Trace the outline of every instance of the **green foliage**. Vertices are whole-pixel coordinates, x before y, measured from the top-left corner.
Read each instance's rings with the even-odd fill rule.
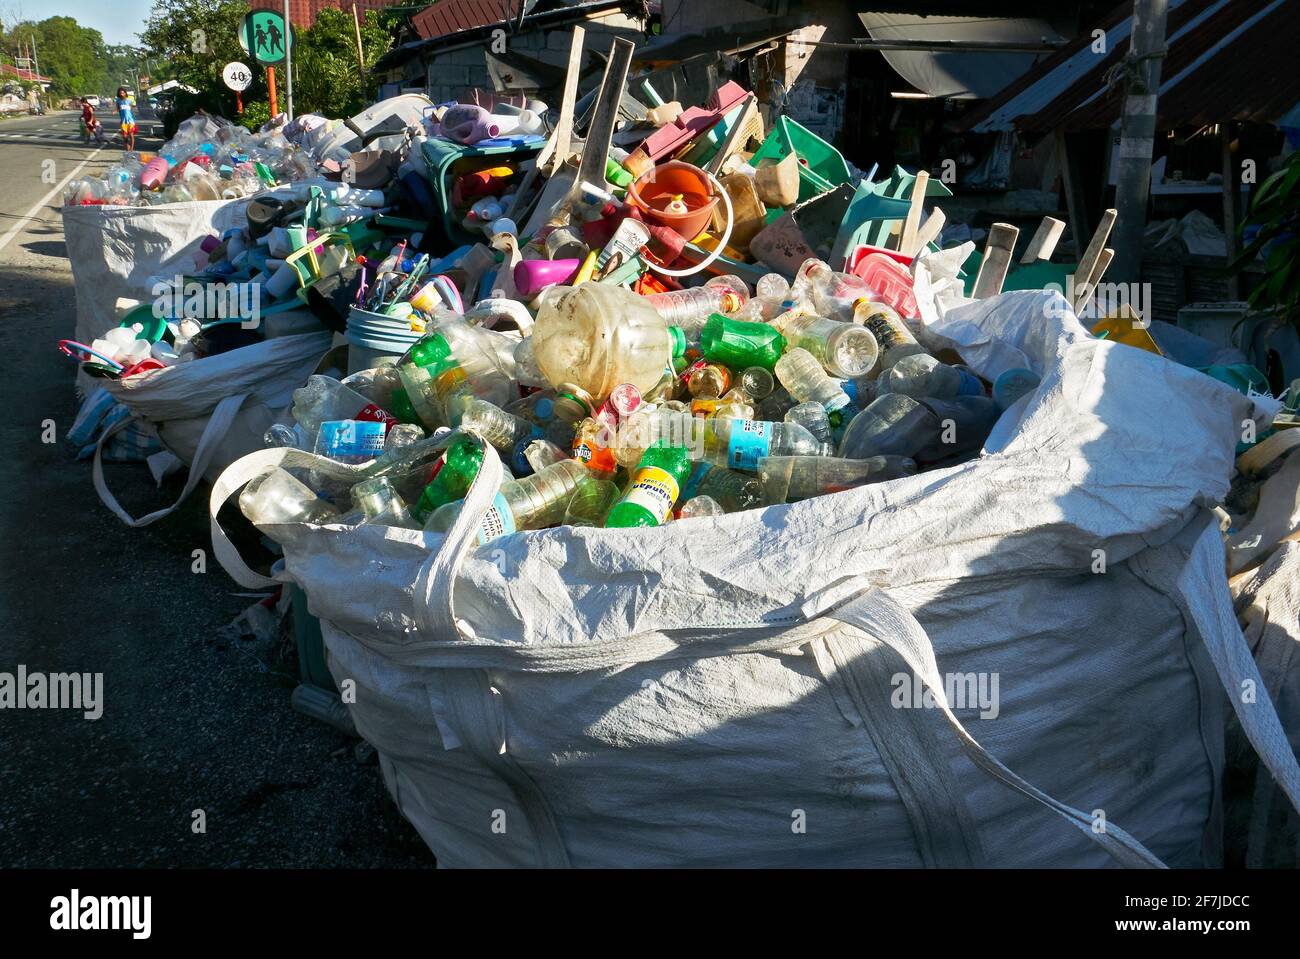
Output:
[[[365,103],[366,95],[357,61],[355,25],[350,11],[327,8],[320,11],[312,28],[299,34],[294,58],[295,106],[297,113],[318,113],[331,118],[347,117],[359,112]],[[368,11],[359,26],[367,65],[373,64],[393,46],[393,35],[376,11]]]
[[[31,51],[33,35],[41,73],[51,79],[51,93],[57,97],[100,93],[107,80],[105,69],[105,44],[99,31],[80,26],[72,17],[56,16],[37,23],[26,22],[17,24],[10,30],[6,42],[8,48],[23,44]]]
[[[1237,273],[1262,253],[1265,260],[1264,280],[1250,292],[1248,299],[1252,306],[1261,309],[1279,309],[1294,322],[1300,320],[1300,152],[1290,154],[1281,169],[1264,181],[1257,191],[1241,228],[1257,227],[1259,232],[1229,269]]]
[[[235,121],[253,132],[257,132],[261,126],[270,120],[271,116],[269,102],[257,101],[258,102],[244,103],[244,113],[234,115]]]
[[[200,107],[212,113],[233,117],[235,110],[235,96],[222,82],[221,73],[226,63],[233,61],[248,62],[237,35],[238,23],[250,9],[244,0],[156,0],[141,39],[156,63],[164,64],[168,79],[174,78],[200,92],[192,97],[178,96],[176,111],[182,119]],[[263,71],[255,69],[253,85],[243,93],[246,100],[267,97]]]

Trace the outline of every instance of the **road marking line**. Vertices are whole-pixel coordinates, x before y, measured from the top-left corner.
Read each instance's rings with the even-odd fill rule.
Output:
[[[36,215],[91,161],[104,147],[100,146],[88,156],[66,177],[48,193],[24,216],[17,221],[0,239],[0,251],[4,250],[7,246]]]

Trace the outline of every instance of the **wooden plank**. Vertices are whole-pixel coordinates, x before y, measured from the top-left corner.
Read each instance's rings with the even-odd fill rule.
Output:
[[[1044,217],[1019,263],[1023,265],[1028,265],[1041,260],[1045,261],[1050,259],[1064,230],[1065,222],[1052,217]]]
[[[984,250],[983,259],[973,287],[973,299],[983,299],[998,295],[1001,291],[1012,257],[1015,245],[1019,235],[1019,229],[1013,225],[1005,223],[996,223],[991,226]]]
[[[1056,148],[1060,157],[1062,182],[1065,195],[1071,233],[1074,240],[1076,256],[1080,254],[1084,236],[1088,235],[1087,210],[1086,203],[1079,178],[1077,161],[1071,158],[1066,143],[1066,138],[1063,132],[1057,131],[1055,135]]]
[[[1082,310],[1094,292],[1101,279],[1116,254],[1113,248],[1106,248],[1101,251],[1094,264],[1093,271],[1088,280],[1081,286],[1074,286],[1075,294],[1074,308],[1077,313]]]
[[[1078,290],[1082,286],[1087,284],[1097,266],[1116,220],[1117,214],[1116,209],[1108,209],[1102,214],[1101,222],[1085,250],[1080,257],[1077,269],[1073,276],[1074,289]]]
[[[726,159],[733,153],[738,146],[743,132],[747,129],[750,114],[755,108],[756,100],[752,93],[745,98],[736,122],[728,132],[726,137],[713,157],[704,168],[708,172],[718,176]]]
[[[912,185],[911,202],[907,216],[904,221],[898,250],[906,255],[913,255],[907,251],[915,250],[916,238],[928,186],[929,174],[927,170],[920,170],[916,175]]]
[[[605,182],[605,171],[612,137],[635,45],[624,38],[615,38],[612,43],[605,74],[585,140],[577,181],[569,197],[575,200],[583,181],[601,187]]]
[[[556,126],[536,158],[534,167],[529,170],[516,192],[514,199],[506,216],[518,223],[516,216],[522,216],[527,210],[526,201],[539,177],[552,175],[563,166],[571,150],[575,103],[583,50],[585,31],[582,26],[574,26],[572,34],[561,104]]]

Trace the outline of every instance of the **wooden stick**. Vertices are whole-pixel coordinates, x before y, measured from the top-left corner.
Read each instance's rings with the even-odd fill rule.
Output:
[[[585,29],[576,25],[573,29],[563,92],[556,126],[538,154],[533,168],[529,170],[516,192],[511,207],[506,216],[513,220],[527,210],[524,204],[538,178],[544,175],[549,177],[562,167],[570,152],[577,90],[583,50]]]
[[[973,287],[973,298],[982,299],[998,295],[1002,289],[1019,233],[1019,229],[1013,225],[1004,223],[996,223],[991,226],[984,251],[983,259]]]
[[[1064,221],[1049,217],[1044,217],[1019,263],[1026,266],[1041,260],[1045,261],[1050,259],[1062,235],[1065,225]]]
[[[612,136],[617,119],[635,44],[623,38],[615,38],[612,44],[605,74],[585,140],[578,177],[571,197],[581,190],[581,182],[587,182],[597,187],[605,183],[605,172]]]
[[[1076,312],[1081,310],[1093,294],[1098,284],[1116,254],[1113,248],[1107,248],[1102,250],[1094,265],[1093,272],[1088,281],[1081,287],[1075,286],[1075,300],[1074,307]]]
[[[756,99],[751,92],[744,100],[736,122],[728,132],[726,137],[713,157],[705,167],[706,171],[719,176],[723,164],[739,145],[741,134],[747,126],[750,112],[755,108]]]
[[[1078,290],[1087,284],[1101,257],[1117,217],[1117,210],[1108,208],[1103,214],[1098,227],[1081,257],[1077,268],[1072,278],[1074,289]]]
[[[914,257],[925,251],[929,243],[937,239],[945,224],[946,217],[943,211],[936,207],[930,214],[917,232],[914,249],[899,251]]]
[[[929,180],[929,172],[921,169],[916,175],[912,187],[910,207],[902,229],[898,250],[910,256],[909,251],[915,248],[917,230],[919,226]]]

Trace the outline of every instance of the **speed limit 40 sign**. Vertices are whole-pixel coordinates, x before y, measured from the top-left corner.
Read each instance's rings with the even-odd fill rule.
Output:
[[[233,91],[240,92],[248,88],[252,80],[251,68],[240,62],[230,62],[223,68],[223,80],[226,86]]]

